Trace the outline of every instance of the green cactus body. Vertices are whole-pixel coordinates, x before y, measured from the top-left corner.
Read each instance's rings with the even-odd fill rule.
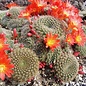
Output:
[[[13,76],[12,76],[15,81],[22,82],[26,81],[30,79],[38,74],[39,64],[38,58],[37,57],[35,53],[29,49],[27,48],[17,48],[12,51],[14,52],[9,53],[9,57],[12,58],[12,61],[15,67],[13,70],[14,70],[14,72]]]
[[[64,82],[68,82],[74,79],[78,73],[79,68],[79,64],[77,60],[74,56],[75,55],[73,55],[69,53],[70,54],[64,53],[66,54],[63,53],[60,57],[59,55],[59,59],[58,57],[55,63],[55,68],[57,77]]]
[[[78,46],[78,45],[75,47],[75,51],[77,51],[81,53],[79,55],[82,57],[86,57],[86,44],[83,46]]]
[[[63,25],[62,25],[60,20],[53,18],[55,17],[50,16],[46,15],[48,16],[41,16],[36,20],[34,21],[33,26],[33,27],[39,35],[43,37],[44,36],[48,33],[50,32],[54,34],[56,33],[56,35],[57,33],[60,38],[65,36],[65,34],[64,30]]]
[[[18,18],[18,16],[22,10],[22,8],[20,7],[13,7],[9,9],[9,13],[11,14],[11,18],[16,19],[14,18]]]
[[[1,20],[1,22],[0,22],[3,27],[6,27],[8,23],[8,20],[9,22],[11,18],[8,16],[4,16]]]
[[[45,43],[43,43],[40,41],[35,44],[33,49],[39,58],[40,61],[46,61],[46,56],[49,50],[49,49],[46,48],[44,44]]]
[[[0,27],[0,33],[4,33],[5,34],[7,39],[11,39],[12,37],[12,31],[8,30],[4,28]]]
[[[11,48],[13,48],[14,44],[14,41],[13,40],[9,40],[9,39],[5,42],[10,45],[8,46]]]
[[[22,18],[18,19],[19,18],[15,19],[10,19],[10,21],[8,21],[7,26],[7,28],[13,29],[16,28],[21,27],[28,22],[28,21]]]
[[[8,10],[4,11],[0,11],[0,24],[2,19],[4,16],[5,16],[8,11]]]
[[[21,28],[21,37],[23,38],[27,38],[27,35],[30,30],[29,25],[27,24],[22,27]]]
[[[44,38],[46,34],[50,32],[54,34],[58,34],[58,35],[60,39],[60,41],[62,37],[64,40],[65,34],[65,33],[62,27],[63,27],[62,22],[61,24],[60,20],[58,20],[51,16],[41,16],[36,20],[34,22],[34,18],[33,20],[32,18],[33,22],[32,26],[33,28],[41,38],[39,39],[43,39]],[[24,25],[21,29],[21,37],[20,42],[22,38],[22,42],[25,44],[26,44],[27,47],[31,44],[31,47],[37,40],[37,38],[33,36],[29,37],[27,37],[28,31],[29,33],[31,29],[30,29],[29,25]],[[29,40],[33,40],[31,42],[29,45]],[[32,45],[31,43],[33,43]]]
[[[62,50],[61,47],[57,47],[59,48],[54,49],[54,51],[49,50],[46,57],[46,60],[45,60],[48,64],[53,63],[58,59],[56,58],[60,58],[58,57],[62,54]]]

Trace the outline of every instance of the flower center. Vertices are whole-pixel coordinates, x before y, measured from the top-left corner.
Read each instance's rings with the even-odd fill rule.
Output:
[[[59,7],[55,6],[52,6],[53,9],[57,9]]]
[[[4,47],[3,46],[0,42],[0,48]]]
[[[64,9],[64,13],[68,18],[69,14],[66,10],[65,11]]]
[[[29,16],[29,13],[24,13],[23,16]]]
[[[80,42],[82,40],[81,36],[77,36],[76,39],[77,42]]]
[[[49,40],[47,43],[48,46],[52,46],[55,42],[55,40]]]
[[[6,68],[6,66],[2,64],[0,66],[0,72],[4,72]]]

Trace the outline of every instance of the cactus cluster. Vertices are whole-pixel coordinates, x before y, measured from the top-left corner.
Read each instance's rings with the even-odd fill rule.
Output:
[[[12,58],[12,62],[15,66],[14,71],[13,78],[15,81],[22,82],[29,80],[35,76],[37,75],[39,67],[39,62],[37,57],[35,53],[31,50],[27,48],[16,48],[18,49],[14,49],[13,52],[12,51],[9,55],[10,58]]]
[[[0,29],[0,32],[4,32],[6,35],[8,39],[8,40],[5,42],[9,44],[12,49],[13,47],[13,51],[7,52],[7,53],[12,60],[12,62],[14,65],[15,66],[13,70],[14,72],[14,74],[12,76],[13,79],[18,82],[25,82],[36,76],[38,73],[38,71],[42,71],[43,70],[39,70],[39,60],[40,62],[44,62],[46,63],[46,67],[50,65],[51,64],[53,64],[53,68],[55,76],[60,80],[64,82],[69,82],[75,78],[78,73],[79,68],[79,64],[77,59],[76,58],[73,54],[73,51],[72,46],[74,43],[78,44],[82,44],[80,39],[75,35],[77,35],[83,39],[84,37],[84,35],[78,34],[78,26],[73,26],[76,24],[75,23],[79,22],[80,20],[76,22],[69,21],[72,20],[70,15],[69,19],[68,17],[69,16],[64,13],[62,16],[62,11],[57,10],[57,13],[60,13],[61,12],[61,15],[59,14],[57,16],[53,14],[56,14],[50,10],[52,10],[56,11],[55,10],[52,5],[51,9],[48,5],[46,8],[49,7],[49,9],[45,9],[43,13],[42,14],[43,9],[41,8],[40,7],[33,9],[35,5],[34,6],[30,4],[31,8],[28,6],[25,11],[24,8],[20,7],[11,7],[8,12],[8,15],[6,15],[2,18],[0,24],[1,22],[2,27],[5,27],[5,31],[4,29]],[[79,46],[75,48],[75,49],[80,51],[81,55],[86,56],[85,54],[86,50],[84,45],[84,47]],[[8,38],[9,36],[7,33],[8,30],[12,33],[13,30],[13,35],[11,34],[10,38]],[[39,15],[38,17],[35,12],[35,10]],[[24,16],[21,18],[19,18],[19,15]],[[51,11],[51,13],[51,14],[48,14],[49,10],[50,11]],[[64,6],[68,11],[69,9]],[[70,10],[72,9],[70,5]],[[34,0],[33,2],[30,0],[33,4]],[[6,29],[8,29],[7,32]],[[72,11],[75,12],[77,11]],[[24,46],[19,46],[22,45]],[[22,10],[23,8],[23,12]],[[40,8],[41,10],[40,12]],[[71,13],[69,14],[71,15]],[[72,24],[74,23],[74,25]],[[46,14],[45,12],[46,11]],[[24,12],[26,13],[23,13]]]
[[[0,22],[2,26],[12,30],[15,28],[18,28],[17,30],[20,31],[18,29],[20,29],[20,27],[21,27],[27,23],[28,23],[28,20],[24,19],[25,18],[20,18],[18,17],[20,13],[22,10],[23,9],[25,8],[22,7],[13,7],[8,10],[10,11],[7,11],[7,15],[5,12],[5,14],[0,21]]]
[[[71,52],[69,56],[69,52],[70,50],[73,51],[69,48],[71,47],[67,44],[62,43],[65,42],[64,41],[65,33],[63,27],[62,29],[63,25],[60,21],[61,20],[58,20],[51,16],[46,15],[44,16],[40,16],[37,20],[33,21],[32,28],[34,28],[38,35],[39,34],[41,37],[41,39],[37,39],[36,37],[32,35],[31,37],[27,37],[27,35],[30,31],[31,30],[29,26],[27,25],[25,25],[21,31],[21,36],[23,40],[22,39],[23,44],[26,44],[25,48],[26,47],[28,47],[34,51],[38,57],[40,61],[46,62],[48,64],[53,63],[55,64],[56,76],[64,82],[68,82],[74,79],[78,72],[79,66],[78,62],[76,58],[76,57],[73,56]],[[46,48],[42,38],[46,36],[45,35],[49,32],[50,32],[54,34],[57,33],[60,39],[62,38],[62,40],[61,47],[56,48],[53,52],[48,48]],[[62,47],[64,47],[66,48],[62,50]],[[27,28],[24,28],[25,27]]]

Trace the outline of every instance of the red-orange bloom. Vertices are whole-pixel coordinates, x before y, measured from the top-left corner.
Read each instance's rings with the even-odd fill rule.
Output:
[[[9,49],[9,45],[4,43],[4,40],[0,39],[0,53],[3,52],[4,52],[4,51]]]
[[[14,7],[19,5],[15,4],[17,3],[12,2],[8,4],[5,6],[8,8]]]
[[[4,33],[0,33],[0,40],[3,40],[1,41],[6,42],[6,38]]]
[[[31,14],[30,11],[29,12],[26,8],[25,10],[21,11],[18,17],[20,18],[24,18],[29,19]]]
[[[58,35],[57,34],[53,35],[51,34],[53,33],[49,33],[45,35],[47,36],[44,38],[44,43],[46,44],[46,48],[50,47],[49,48],[53,51],[55,47],[56,49],[57,45],[58,47],[59,45],[60,40],[57,39]]]
[[[72,32],[75,43],[81,46],[83,46],[85,44],[86,40],[86,36],[83,30],[84,29],[79,29],[78,31],[74,31]]]
[[[43,8],[47,6],[47,3],[45,1],[41,0],[28,0],[32,3],[25,8],[27,9],[33,14],[37,14],[43,11],[45,9]]]
[[[3,81],[5,78],[5,74],[9,77],[11,77],[11,75],[13,72],[12,68],[14,68],[14,66],[15,65],[11,64],[11,60],[10,57],[9,59],[7,55],[3,55],[1,56],[0,57],[0,77]]]
[[[72,34],[67,34],[66,38],[66,42],[72,45],[74,44],[74,40]]]
[[[82,19],[77,15],[73,16],[69,16],[69,23],[68,27],[69,29],[76,28],[81,28],[82,24],[81,25]]]

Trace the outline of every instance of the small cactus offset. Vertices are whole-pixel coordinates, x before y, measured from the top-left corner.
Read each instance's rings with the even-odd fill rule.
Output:
[[[22,82],[29,80],[38,74],[39,64],[38,58],[35,53],[31,50],[27,48],[16,48],[18,49],[14,49],[13,52],[9,53],[9,56],[12,60],[12,62],[15,66],[14,70],[13,68],[14,71],[13,78],[15,81]]]

